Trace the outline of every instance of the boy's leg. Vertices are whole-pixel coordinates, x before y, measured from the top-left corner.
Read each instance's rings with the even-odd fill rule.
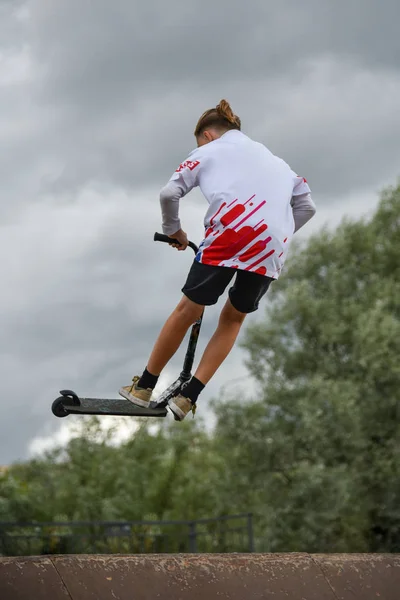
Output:
[[[217,328],[209,342],[204,352],[194,376],[197,379],[205,386],[210,380],[229,354],[235,342],[243,322],[246,316],[246,313],[239,312],[232,304],[229,298],[221,312]]]
[[[199,395],[220,366],[229,354],[235,342],[246,314],[238,311],[228,299],[224,307],[221,312],[217,328],[212,337],[207,345],[195,374],[185,386],[177,397],[170,400],[169,405],[174,415],[176,420],[183,420],[190,411],[195,411],[195,404]]]
[[[221,313],[218,327],[205,350],[195,375],[196,379],[200,380],[204,385],[208,383],[230,352],[235,342],[246,314],[255,312],[258,308],[261,299],[266,293],[273,279],[262,275],[245,271],[238,271],[234,285],[229,291],[229,297]]]
[[[176,352],[180,346],[190,326],[199,319],[205,307],[195,303],[184,295],[179,303],[164,325],[155,344],[147,365],[148,371],[154,375],[158,376],[166,365]]]
[[[199,395],[231,351],[246,315],[257,310],[260,300],[267,291],[272,279],[263,275],[244,271],[238,271],[234,285],[229,291],[229,297],[221,313],[217,329],[208,344],[204,352],[195,374],[177,397],[170,400],[169,405],[177,420],[183,420],[190,410],[195,410],[195,404]]]
[[[190,300],[184,295],[179,303],[164,325],[155,344],[146,368],[141,377],[134,377],[132,385],[121,387],[118,394],[138,405],[146,407],[150,404],[151,395],[152,391],[156,385],[160,373],[178,349],[182,342],[189,328],[200,316],[205,307]]]

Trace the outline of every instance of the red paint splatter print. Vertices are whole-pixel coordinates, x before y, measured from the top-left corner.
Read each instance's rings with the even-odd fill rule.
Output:
[[[265,233],[268,229],[268,224],[264,222],[262,209],[267,204],[267,200],[257,200],[254,194],[245,201],[240,202],[238,198],[231,201],[223,202],[209,220],[209,225],[198,258],[202,263],[252,271],[261,275],[266,275],[271,266],[270,272],[275,272],[278,265],[273,263],[263,264],[268,259],[277,251],[269,246],[273,240],[271,235],[265,237]],[[254,217],[257,213],[261,214],[256,224],[250,225],[248,221],[253,217],[252,221],[254,224]],[[279,259],[282,255],[281,248],[279,248]]]

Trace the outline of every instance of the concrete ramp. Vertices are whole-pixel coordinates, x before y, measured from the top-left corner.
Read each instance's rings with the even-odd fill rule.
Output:
[[[95,555],[0,558],[0,600],[9,600],[223,600],[400,600],[400,555],[359,555],[253,554],[161,555]]]

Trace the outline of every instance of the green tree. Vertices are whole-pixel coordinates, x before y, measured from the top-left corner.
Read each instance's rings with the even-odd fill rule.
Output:
[[[216,511],[215,483],[218,478],[216,466],[218,459],[213,452],[212,437],[206,433],[201,419],[192,420],[178,425],[172,422],[152,433],[148,422],[143,421],[130,439],[118,446],[111,445],[115,429],[106,431],[101,428],[99,417],[80,422],[76,436],[71,439],[66,446],[48,452],[43,458],[13,465],[0,481],[0,519],[21,522],[63,520],[92,520],[191,519],[208,516]]]
[[[384,192],[377,212],[371,220],[345,221],[333,232],[325,230],[311,238],[305,246],[294,249],[286,273],[272,288],[267,318],[248,329],[243,345],[249,354],[248,368],[259,384],[261,399],[245,405],[233,401],[219,408],[217,432],[221,448],[235,465],[230,493],[238,507],[255,506],[266,547],[273,550],[344,551],[400,551],[400,464],[398,460],[400,444],[400,187]]]

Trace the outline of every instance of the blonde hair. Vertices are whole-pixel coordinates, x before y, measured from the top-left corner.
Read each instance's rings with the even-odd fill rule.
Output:
[[[226,131],[235,129],[240,131],[241,127],[241,121],[239,117],[233,113],[230,105],[227,100],[222,99],[216,107],[208,110],[203,113],[198,122],[195,129],[194,134],[197,138],[205,129],[212,127]]]

